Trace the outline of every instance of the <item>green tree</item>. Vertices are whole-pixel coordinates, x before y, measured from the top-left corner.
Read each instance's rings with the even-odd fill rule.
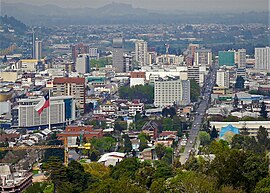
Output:
[[[206,131],[201,131],[200,130],[199,135],[200,144],[204,146],[204,145],[208,145],[210,142],[211,141],[210,136]]]
[[[104,137],[100,138],[92,138],[90,141],[90,142],[94,149],[95,149],[102,153],[105,151],[106,152],[110,151],[111,148],[116,144],[116,140],[112,137]]]
[[[49,158],[45,166],[45,170],[50,174],[50,178],[52,181],[56,190],[60,190],[64,182],[67,182],[67,173],[66,168],[67,167],[63,166],[62,161],[57,157],[53,157],[53,156]]]
[[[218,138],[218,133],[214,125],[210,133],[210,136],[211,140]]]
[[[162,116],[165,117],[171,117],[171,118],[175,116],[176,114],[176,109],[173,107],[166,107],[162,109]]]
[[[165,154],[166,152],[166,146],[165,148],[164,144],[160,144],[160,143],[155,146],[155,151],[157,156],[160,161]]]
[[[162,122],[163,129],[166,130],[173,130],[173,120],[170,118],[164,118]]]
[[[259,130],[257,134],[257,138],[258,144],[262,150],[266,150],[269,146],[268,132],[267,131],[265,127],[260,126],[259,129]]]
[[[199,100],[198,99],[200,95],[200,87],[198,83],[193,79],[191,80],[190,81],[190,96],[191,102],[195,102]]]
[[[244,89],[244,83],[245,81],[243,77],[241,76],[239,76],[236,78],[235,89],[242,90]]]
[[[268,117],[268,113],[266,109],[266,106],[264,102],[262,102],[261,105],[260,113],[259,111],[261,117],[265,119],[269,118]]]
[[[264,178],[257,183],[254,191],[252,192],[255,193],[270,193],[270,177],[266,177],[268,178]]]
[[[130,152],[132,149],[132,144],[128,135],[126,133],[124,136],[123,134],[124,146],[124,152]]]

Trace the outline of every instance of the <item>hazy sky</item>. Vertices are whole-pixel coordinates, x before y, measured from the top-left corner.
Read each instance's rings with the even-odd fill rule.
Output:
[[[218,10],[235,11],[239,10],[240,12],[245,11],[265,11],[270,10],[269,2],[270,0],[0,0],[0,2],[14,3],[21,2],[36,5],[54,4],[63,7],[100,7],[106,4],[114,2],[126,3],[131,4],[135,7],[150,9],[155,10],[190,10],[199,11]]]

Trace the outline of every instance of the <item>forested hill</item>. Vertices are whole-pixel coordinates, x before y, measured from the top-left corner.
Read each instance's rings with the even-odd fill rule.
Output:
[[[20,21],[16,19],[12,16],[8,16],[7,15],[3,16],[0,16],[0,25],[1,33],[9,33],[22,34],[26,32],[27,28],[27,26],[23,23]]]

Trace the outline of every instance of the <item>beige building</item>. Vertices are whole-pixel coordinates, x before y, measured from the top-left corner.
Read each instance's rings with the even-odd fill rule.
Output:
[[[53,96],[74,96],[76,101],[77,107],[84,109],[85,105],[85,78],[74,78],[72,77],[66,78],[58,77],[60,78],[55,78],[53,81]]]
[[[10,72],[6,71],[2,71],[4,72],[0,72],[0,81],[11,82],[15,82],[18,78],[18,72],[13,71],[15,72],[8,71]]]

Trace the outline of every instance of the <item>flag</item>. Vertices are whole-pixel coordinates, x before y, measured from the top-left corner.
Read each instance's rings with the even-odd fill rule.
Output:
[[[39,114],[40,115],[44,109],[49,107],[50,103],[49,98],[49,93],[47,93],[40,101],[35,107],[35,109]]]

